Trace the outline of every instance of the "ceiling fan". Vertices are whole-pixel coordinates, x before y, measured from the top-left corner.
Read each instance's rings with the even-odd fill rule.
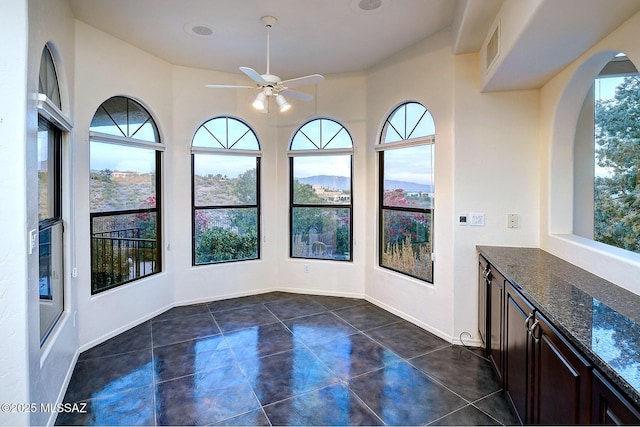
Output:
[[[268,113],[269,99],[274,97],[281,112],[287,111],[291,107],[283,95],[305,101],[311,101],[315,98],[309,94],[292,90],[289,88],[321,83],[325,78],[319,74],[314,74],[287,80],[282,80],[277,76],[270,73],[270,29],[278,20],[272,16],[263,16],[260,21],[265,25],[267,32],[267,57],[266,74],[260,74],[252,68],[246,67],[239,67],[240,70],[255,82],[255,86],[237,85],[205,85],[209,88],[222,88],[261,89],[251,101],[252,105],[257,109]]]

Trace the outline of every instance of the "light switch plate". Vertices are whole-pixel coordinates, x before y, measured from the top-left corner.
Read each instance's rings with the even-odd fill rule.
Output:
[[[473,212],[469,214],[469,225],[474,226],[485,226],[485,214],[483,213]]]

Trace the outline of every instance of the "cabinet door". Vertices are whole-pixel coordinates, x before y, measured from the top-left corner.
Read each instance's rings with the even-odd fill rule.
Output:
[[[533,317],[534,309],[528,302],[524,300],[508,281],[506,284],[505,325],[504,345],[505,349],[505,376],[504,381],[506,392],[522,423],[528,423],[530,418],[527,414],[531,407],[529,388],[531,384],[529,367],[531,350],[528,327]]]
[[[608,425],[640,425],[640,412],[629,403],[597,370],[592,371],[592,385],[591,424]]]
[[[536,424],[572,425],[577,424],[587,424],[589,420],[589,401],[590,365],[577,351],[540,313],[536,313],[535,321],[531,329],[531,333],[534,350],[533,373],[533,407],[531,423]]]
[[[489,301],[490,306],[488,328],[489,352],[489,356],[500,379],[502,382],[503,376],[503,360],[504,356],[503,339],[503,318],[505,295],[505,279],[501,274],[494,270],[491,279],[489,291]]]
[[[478,325],[479,337],[482,342],[485,355],[488,355],[489,351],[489,343],[487,339],[487,335],[489,328],[488,320],[489,318],[487,314],[489,309],[488,292],[488,286],[486,280],[486,275],[489,270],[489,264],[480,254],[479,259],[478,284]]]

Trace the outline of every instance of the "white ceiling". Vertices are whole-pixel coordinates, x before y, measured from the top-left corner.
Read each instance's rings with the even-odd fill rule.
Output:
[[[136,46],[173,64],[240,74],[239,66],[251,67],[261,74],[266,73],[266,30],[259,18],[273,14],[278,20],[271,31],[271,73],[286,79],[312,74],[330,74],[363,71],[442,30],[450,28],[452,54],[475,52],[479,50],[502,7],[519,8],[518,2],[530,2],[533,11],[521,28],[513,29],[517,34],[505,51],[500,54],[501,60],[484,84],[483,91],[520,89],[541,87],[551,77],[640,9],[640,0],[485,0],[68,0],[77,19]],[[195,26],[211,27],[211,36],[201,37],[189,31]],[[380,8],[370,11],[363,10],[360,5],[381,2]]]
[[[266,30],[260,20],[263,15],[274,15],[278,20],[271,31],[271,72],[285,79],[315,73],[326,74],[362,71],[451,25],[457,5],[467,3],[459,0],[381,0],[381,7],[372,11],[362,10],[359,6],[376,0],[70,0],[71,7],[77,19],[128,42],[173,64],[229,72],[238,72],[238,66],[250,67],[261,73],[266,72]],[[490,21],[479,24],[480,30],[467,37],[467,45],[470,38],[476,37],[476,51],[484,37]],[[209,26],[213,31],[210,37],[201,37],[188,32],[195,25]],[[502,1],[491,0],[494,5]]]

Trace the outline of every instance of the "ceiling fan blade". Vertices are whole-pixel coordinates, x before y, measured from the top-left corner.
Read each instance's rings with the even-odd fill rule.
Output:
[[[286,87],[297,87],[307,85],[311,85],[321,83],[324,79],[323,75],[316,74],[312,74],[314,75],[310,75],[283,81],[279,83]]]
[[[309,94],[292,90],[288,89],[285,89],[280,92],[281,94],[286,96],[304,101],[312,101],[314,98],[314,96]]]
[[[257,88],[255,86],[237,85],[205,85],[205,87],[210,88],[237,89],[253,89]]]
[[[247,67],[239,67],[240,70],[257,83],[264,84],[268,83],[260,74],[251,68]]]

